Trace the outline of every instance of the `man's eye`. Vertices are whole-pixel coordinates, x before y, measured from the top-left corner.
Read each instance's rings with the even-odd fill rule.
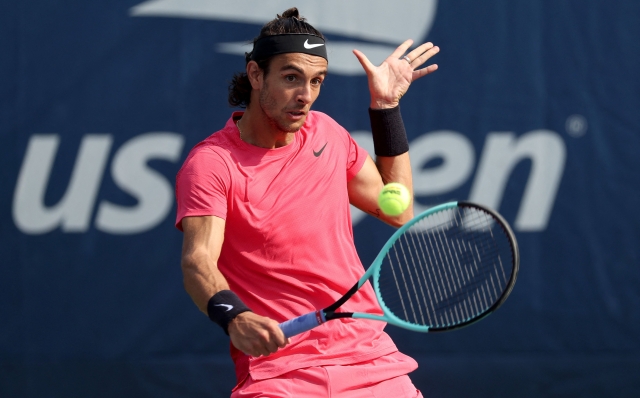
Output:
[[[286,77],[285,75],[285,79],[290,82],[296,81],[295,80],[295,76],[291,75],[287,75]]]

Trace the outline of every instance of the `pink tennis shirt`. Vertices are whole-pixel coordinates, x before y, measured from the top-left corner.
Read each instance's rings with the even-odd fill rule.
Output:
[[[351,288],[365,271],[354,246],[347,184],[361,169],[368,155],[339,124],[325,114],[313,111],[309,113],[306,122],[289,145],[275,149],[263,149],[241,141],[235,122],[243,113],[234,113],[223,128],[194,147],[177,175],[176,193],[178,206],[176,225],[181,230],[181,219],[190,216],[216,216],[226,220],[224,241],[217,266],[232,289],[254,312],[280,322],[330,305]],[[231,353],[239,382],[249,373],[256,380],[274,377],[296,369],[313,366],[351,364],[371,360],[398,350],[390,338],[383,330],[385,323],[358,319],[342,319],[332,321],[292,338],[292,344],[267,357],[249,357],[231,345]],[[367,284],[343,306],[342,311],[381,313],[371,285]]]

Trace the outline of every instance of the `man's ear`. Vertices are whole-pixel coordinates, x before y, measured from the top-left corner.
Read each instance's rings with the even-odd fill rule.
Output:
[[[247,65],[246,69],[248,77],[252,87],[252,89],[257,90],[261,89],[263,84],[264,78],[264,72],[258,65],[255,61],[250,61]]]

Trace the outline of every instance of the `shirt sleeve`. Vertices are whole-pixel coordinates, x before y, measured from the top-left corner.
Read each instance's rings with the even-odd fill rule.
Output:
[[[347,159],[348,159],[347,166],[347,181],[349,181],[356,176],[363,166],[368,156],[368,152],[358,145],[348,132],[346,132],[348,139],[348,149],[349,151]]]
[[[175,225],[182,232],[182,218],[190,216],[215,216],[226,219],[227,213],[227,197],[230,181],[229,170],[226,164],[219,154],[209,148],[197,148],[187,159],[178,173],[176,179],[176,191],[177,213]]]

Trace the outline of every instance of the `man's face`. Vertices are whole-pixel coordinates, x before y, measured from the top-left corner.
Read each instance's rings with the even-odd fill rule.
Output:
[[[321,86],[327,72],[327,61],[322,57],[301,53],[291,53],[274,56],[269,67],[269,72],[264,78],[259,97],[259,104],[272,127],[280,131],[288,133],[298,131],[304,123],[312,105],[319,95]]]

